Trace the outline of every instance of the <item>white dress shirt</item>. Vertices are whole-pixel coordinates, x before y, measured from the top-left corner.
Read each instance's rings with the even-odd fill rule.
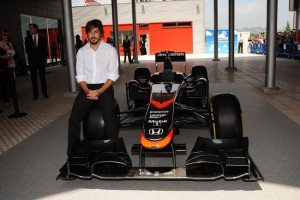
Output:
[[[119,74],[118,65],[119,67],[118,59],[118,55],[116,49],[102,40],[99,46],[95,51],[91,48],[89,43],[88,43],[78,50],[77,54],[76,71],[77,73],[76,78],[78,83],[84,81],[88,84],[98,84],[105,83],[109,79],[115,82],[119,78]]]

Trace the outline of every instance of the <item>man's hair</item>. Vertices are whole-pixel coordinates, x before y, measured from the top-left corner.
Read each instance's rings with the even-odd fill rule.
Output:
[[[34,23],[30,23],[29,26],[32,26],[36,29],[38,29],[38,25]]]
[[[101,36],[105,35],[104,34],[103,26],[101,21],[97,19],[93,19],[95,20],[92,20],[88,22],[87,23],[85,28],[86,30],[87,35],[91,30],[95,28],[99,28]]]

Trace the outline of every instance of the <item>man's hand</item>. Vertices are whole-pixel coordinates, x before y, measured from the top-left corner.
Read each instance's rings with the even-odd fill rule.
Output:
[[[102,93],[100,89],[96,90],[88,90],[87,94],[87,98],[91,100],[98,100],[98,98]]]
[[[97,90],[88,90],[87,97],[88,99],[93,100],[98,100],[98,95]]]

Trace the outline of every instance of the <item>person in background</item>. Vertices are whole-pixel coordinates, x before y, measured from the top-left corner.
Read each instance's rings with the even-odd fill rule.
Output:
[[[105,130],[107,139],[118,139],[118,120],[114,113],[115,105],[113,84],[119,77],[118,67],[119,67],[117,50],[102,39],[104,34],[102,22],[96,19],[87,22],[85,29],[89,42],[79,50],[77,54],[76,71],[77,75],[76,76],[77,82],[79,83],[80,89],[79,93],[74,102],[69,120],[68,133],[68,143],[67,154],[69,158],[73,155],[73,152],[77,142],[80,141],[81,123],[85,118],[89,110],[94,103],[97,103],[102,112],[105,125]]]
[[[86,38],[84,41],[84,45],[85,45],[89,42],[88,41]]]
[[[238,53],[242,53],[243,55],[243,40],[244,39],[240,38],[238,44]]]
[[[38,25],[37,25],[33,23],[29,25],[29,29],[30,35],[25,38],[25,48],[28,58],[29,68],[31,76],[32,85],[33,91],[33,100],[36,100],[38,97],[38,88],[37,77],[38,77],[37,73],[39,72],[39,76],[41,84],[42,91],[44,98],[48,98],[46,79],[46,70],[47,54],[48,56],[47,49],[47,41],[42,35],[38,34]]]
[[[129,63],[132,63],[131,56],[131,51],[130,46],[131,48],[131,43],[129,39],[128,40],[128,35],[126,35],[124,40],[123,41],[122,45],[124,50],[124,63],[126,63],[126,57],[128,57]]]
[[[53,66],[57,64],[57,47],[54,40],[53,42],[52,40],[52,44],[50,46],[51,53],[52,65]],[[55,63],[54,61],[55,59]]]
[[[14,59],[17,55],[16,49],[14,45],[12,43],[10,39],[10,35],[8,31],[6,30],[2,30],[0,34],[0,76],[1,92],[2,98],[5,104],[6,103],[11,102],[12,92],[12,80],[10,80],[10,74],[9,69],[11,68],[15,68],[15,63]]]
[[[79,49],[83,46],[83,44],[82,40],[81,40],[79,35],[76,35],[75,38],[76,39],[75,43],[75,47],[76,53],[77,53]]]
[[[114,43],[113,38],[109,37],[107,37],[107,43],[113,46],[114,46]]]
[[[140,51],[141,55],[146,55],[147,54],[146,49],[145,39],[142,37],[140,39]]]

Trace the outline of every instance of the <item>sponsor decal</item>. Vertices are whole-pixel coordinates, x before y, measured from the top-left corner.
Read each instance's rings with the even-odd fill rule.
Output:
[[[168,56],[172,56],[176,57],[177,56],[185,56],[185,53],[183,52],[168,52]],[[157,54],[157,57],[166,57],[167,55],[167,53],[161,53]]]
[[[160,110],[158,111],[150,111],[151,114],[162,114],[166,113],[166,114],[170,112],[167,110]]]
[[[186,54],[182,52],[172,52],[174,53],[169,53],[169,56],[183,56]]]
[[[150,129],[149,130],[149,135],[162,135],[163,133],[163,129],[161,128],[152,128]]]
[[[164,57],[168,55],[165,53],[160,53],[156,55],[158,56],[156,57]]]
[[[150,114],[149,118],[152,119],[158,119],[166,116],[168,114]]]
[[[152,123],[154,127],[155,126],[161,126],[162,123],[167,123],[167,120],[149,120],[148,123]]]

